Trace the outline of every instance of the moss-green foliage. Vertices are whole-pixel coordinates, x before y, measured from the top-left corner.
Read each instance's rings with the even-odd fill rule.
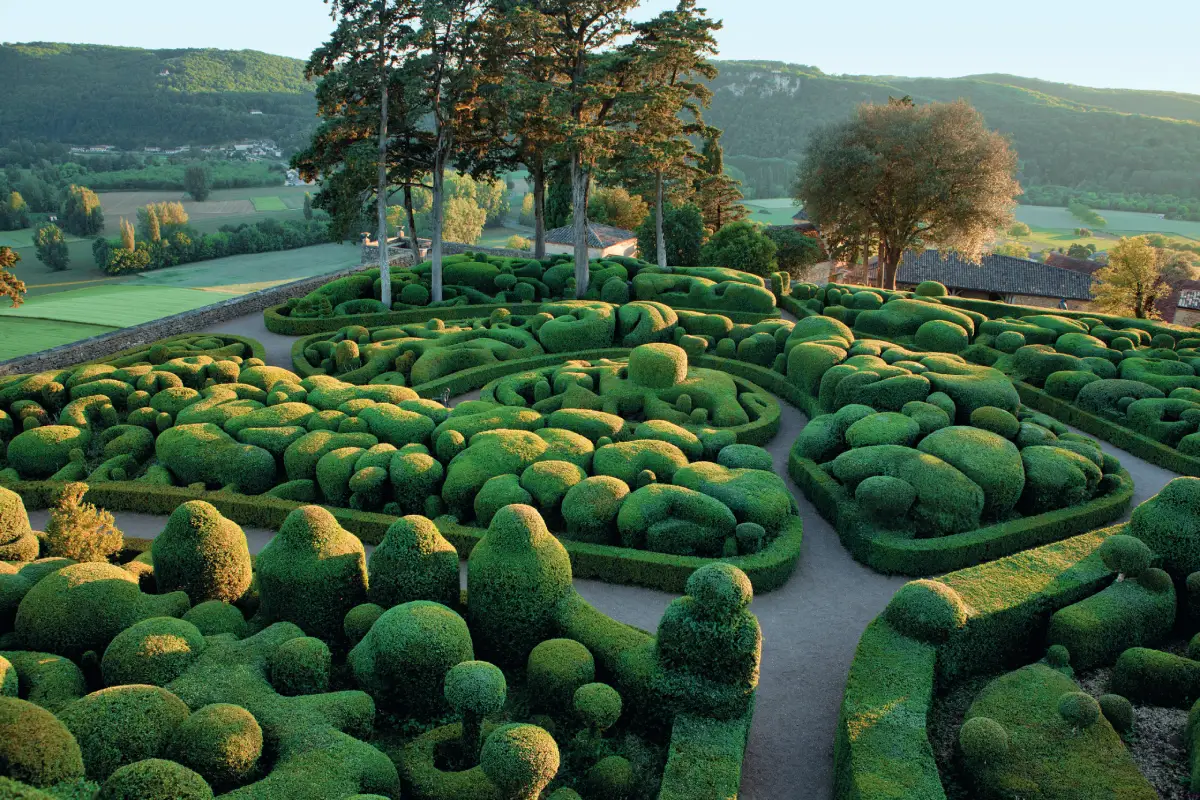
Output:
[[[1104,379],[1088,383],[1082,387],[1076,396],[1075,403],[1081,410],[1116,420],[1123,419],[1125,410],[1132,401],[1147,398],[1161,398],[1165,396],[1164,392],[1148,384],[1139,381],[1120,379]]]
[[[154,562],[156,584],[159,591],[185,591],[192,603],[198,604],[208,600],[217,600],[231,603],[241,598],[250,585],[252,574],[248,545],[244,534],[238,525],[222,516],[211,504],[201,501],[190,501],[179,506],[171,515],[162,533],[153,540],[151,551]]]
[[[148,758],[155,758],[164,753],[176,729],[189,714],[189,709],[175,694],[162,688],[144,685],[121,685],[94,692],[66,706],[58,716],[78,741],[87,775],[91,780],[104,781],[118,768]]]
[[[155,758],[149,758],[122,767],[114,772],[105,782],[97,796],[97,800],[206,800],[213,797],[212,789],[199,774],[174,761]]]
[[[1090,383],[1100,380],[1101,378],[1093,372],[1081,370],[1061,370],[1050,374],[1045,378],[1044,387],[1047,393],[1054,397],[1069,401],[1074,401],[1084,387]]]
[[[18,782],[6,777],[0,777],[0,794],[8,800],[55,800],[55,796],[34,788],[24,783]]]
[[[9,696],[0,696],[0,764],[7,777],[37,787],[48,787],[60,782],[76,780],[84,775],[84,767],[79,746],[65,726],[50,712],[30,702]]]
[[[161,616],[181,616],[188,608],[187,596],[181,592],[159,595],[146,595],[139,590],[137,578],[128,571],[112,565],[95,562],[68,566],[38,581],[22,599],[15,618],[15,631],[23,648],[78,658],[89,649],[101,654],[117,634],[140,620]]]
[[[585,646],[571,639],[550,639],[538,644],[530,653],[526,667],[526,674],[536,705],[552,713],[561,713],[572,706],[577,689],[594,681],[596,672],[594,658]]]
[[[1100,468],[1092,461],[1076,452],[1048,445],[1037,445],[1023,448],[1020,453],[1025,472],[1025,487],[1019,504],[1026,514],[1036,514],[1067,507],[1086,501],[1095,494],[1102,475]]]
[[[538,339],[547,352],[559,353],[611,346],[615,336],[617,319],[614,307],[605,303],[586,301],[566,301],[560,303],[546,304],[541,307],[541,313],[549,313],[553,317],[538,328]]]
[[[329,648],[322,640],[311,637],[300,637],[284,642],[270,658],[270,681],[280,694],[290,696],[317,694],[328,692],[330,682],[331,654]]]
[[[1047,641],[1065,646],[1070,651],[1073,667],[1082,670],[1113,663],[1126,648],[1152,645],[1162,640],[1171,630],[1175,617],[1175,593],[1169,581],[1163,590],[1149,589],[1138,580],[1123,580],[1094,595],[1053,613],[1047,635]]]
[[[317,477],[317,466],[323,456],[335,450],[349,447],[368,448],[378,444],[378,438],[368,433],[337,433],[325,430],[317,430],[304,435],[287,447],[283,459],[287,478],[291,481],[306,479],[314,481]]]
[[[970,416],[970,423],[974,427],[994,433],[1006,439],[1014,439],[1020,431],[1020,423],[1014,415],[1005,410],[989,406],[985,406],[975,409]]]
[[[980,428],[964,426],[951,426],[932,433],[920,442],[917,449],[936,457],[956,468],[980,487],[984,495],[983,515],[987,518],[1001,518],[1013,508],[1021,497],[1026,478],[1020,453],[1015,445],[998,434]]]
[[[304,506],[291,512],[276,535],[259,554],[256,567],[260,598],[259,617],[265,622],[288,621],[297,624],[309,634],[328,641],[337,641],[342,635],[342,624],[347,611],[367,600],[367,574],[365,552],[360,540],[342,528],[328,511],[318,506]]]
[[[1145,542],[1160,558],[1164,569],[1177,577],[1182,578],[1200,569],[1200,479],[1185,477],[1174,479],[1156,495],[1135,509],[1130,522],[1129,533]]]
[[[1146,648],[1134,647],[1126,650],[1118,657],[1111,681],[1111,689],[1137,703],[1182,708],[1189,708],[1200,696],[1200,662],[1173,654]]]
[[[851,447],[860,447],[886,444],[891,445],[912,446],[921,434],[921,425],[910,417],[898,412],[881,412],[856,421],[844,433],[846,443]]]
[[[898,631],[916,640],[933,644],[942,642],[967,623],[967,608],[962,598],[954,589],[939,581],[920,579],[908,583],[897,592],[885,609],[882,617]]]
[[[520,478],[512,473],[490,478],[479,491],[474,500],[474,511],[479,525],[487,525],[500,508],[512,504],[531,504],[533,496],[521,486]]]
[[[243,494],[260,494],[274,486],[276,474],[275,460],[271,453],[261,448],[240,444],[218,427],[210,423],[175,426],[162,433],[156,441],[156,454],[159,461],[183,484],[203,483],[212,488],[230,487]]]
[[[1134,719],[1134,713],[1132,705],[1128,699],[1118,694],[1103,694],[1098,699],[1099,707],[1104,716],[1116,731],[1121,734],[1129,733],[1133,729]]]
[[[669,442],[656,440],[636,440],[606,445],[596,449],[591,469],[595,475],[608,475],[631,485],[636,483],[638,475],[644,470],[651,470],[661,481],[671,481],[677,470],[688,465],[687,456],[677,447]]]
[[[772,537],[781,530],[795,509],[794,502],[783,480],[773,472],[756,469],[728,468],[711,462],[699,462],[680,469],[674,476],[674,483],[717,499],[732,511],[738,523],[749,522],[760,524]]]
[[[1137,537],[1121,534],[1107,537],[1097,550],[1097,554],[1108,567],[1119,574],[1131,577],[1136,577],[1150,566],[1155,554]]]
[[[6,659],[18,673],[27,700],[53,713],[86,693],[85,680],[81,669],[69,659],[51,654],[32,651],[5,651],[0,656]]]
[[[1039,796],[1078,799],[1108,796],[1145,800],[1157,797],[1157,793],[1143,777],[1111,725],[1101,717],[1093,725],[1081,727],[1063,718],[1058,709],[1063,695],[1080,691],[1073,680],[1043,664],[1033,664],[991,681],[967,711],[967,720],[986,716],[1003,726],[1008,734],[1008,752],[1004,758],[967,762],[971,778],[983,797]]]
[[[75,449],[86,449],[91,440],[91,431],[86,427],[77,427],[69,425],[46,425],[21,432],[9,442],[7,450],[8,465],[26,479],[45,479],[69,464],[71,451]]]
[[[934,281],[921,281],[914,289],[914,294],[924,297],[944,297],[948,293],[946,287],[941,283]]]
[[[241,609],[223,601],[212,600],[199,603],[184,614],[183,619],[195,625],[203,635],[208,636],[223,634],[231,634],[238,638],[244,637],[249,629]]]
[[[411,515],[397,520],[388,528],[383,540],[371,554],[369,565],[370,582],[368,594],[372,602],[386,608],[415,600],[429,600],[448,606],[457,605],[459,598],[459,556],[453,545],[442,536],[435,525],[426,517]]]
[[[629,378],[634,383],[651,389],[666,389],[679,383],[686,378],[688,365],[687,354],[679,347],[669,344],[648,344],[636,348],[630,353],[629,364]]]
[[[471,635],[463,618],[447,607],[431,601],[414,601],[391,608],[377,620],[366,636],[349,654],[348,662],[359,685],[384,706],[424,716],[437,715],[444,707],[444,682],[447,671],[457,663],[474,659]]]
[[[540,516],[532,507],[516,505],[503,508],[494,517],[485,536],[473,550],[468,560],[468,618],[475,633],[477,649],[502,665],[523,664],[535,645],[552,636],[554,607],[571,591],[571,569],[569,557],[562,545],[546,528]]]
[[[935,352],[958,353],[965,349],[969,342],[969,335],[967,330],[961,325],[951,321],[940,319],[935,319],[922,323],[917,329],[914,335],[914,343],[921,349]]]
[[[27,513],[21,496],[0,486],[0,561],[25,562],[37,559],[39,547],[37,538],[32,531]]]
[[[586,478],[568,489],[562,501],[561,508],[566,527],[566,533],[569,538],[596,543],[609,543],[615,538],[618,513],[630,489],[629,485],[620,479],[609,476],[595,476]]]
[[[1058,704],[1058,711],[1061,717],[1076,730],[1086,728],[1095,724],[1100,717],[1100,708],[1097,700],[1084,692],[1074,691],[1067,692],[1060,696]]]
[[[623,709],[623,702],[620,694],[612,687],[605,683],[591,682],[578,687],[573,694],[573,709],[580,720],[587,728],[597,731],[605,731],[617,723]]]
[[[191,622],[170,617],[156,617],[139,622],[119,633],[105,649],[101,666],[105,683],[111,686],[122,684],[141,684],[164,685],[182,674],[198,656],[204,645],[202,633]]]
[[[487,777],[502,792],[504,797],[514,800],[536,800],[557,773],[559,766],[559,750],[552,736],[538,726],[523,724],[506,724],[493,731],[485,742],[480,755],[480,766]]]
[[[623,546],[679,555],[698,555],[712,557],[720,555],[726,539],[734,533],[738,520],[726,504],[704,493],[682,486],[651,484],[635,490],[623,502],[617,516],[617,525]],[[722,471],[728,471],[717,465],[710,465]],[[703,476],[695,476],[698,483]]]
[[[383,614],[386,609],[374,603],[365,603],[354,607],[347,614],[343,623],[343,629],[346,639],[350,646],[358,644],[366,635],[376,620]]]

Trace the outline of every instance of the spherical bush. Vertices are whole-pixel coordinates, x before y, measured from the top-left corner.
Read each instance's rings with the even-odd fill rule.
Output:
[[[1138,574],[1137,579],[1139,584],[1153,592],[1160,593],[1168,591],[1172,586],[1172,581],[1168,573],[1163,570],[1155,568],[1149,568]]]
[[[431,295],[429,289],[423,285],[418,283],[409,283],[402,288],[400,294],[400,300],[403,304],[418,306],[426,306],[430,300]]]
[[[202,707],[188,717],[176,730],[168,750],[171,759],[193,770],[213,786],[220,788],[231,787],[243,782],[253,771],[261,756],[263,747],[263,733],[260,725],[250,712],[238,705],[219,703]]]
[[[212,790],[199,774],[176,762],[157,758],[152,758],[130,764],[115,771],[104,784],[95,800],[208,800],[214,797]]]
[[[594,729],[602,731],[612,727],[620,717],[623,705],[621,695],[612,687],[604,683],[588,683],[576,690],[573,701],[574,709],[584,723]]]
[[[1070,666],[1070,654],[1067,648],[1059,643],[1051,646],[1047,649],[1046,659],[1048,664],[1052,667],[1059,669]]]
[[[755,469],[770,471],[774,470],[773,461],[769,453],[763,448],[757,445],[741,444],[732,444],[724,447],[717,453],[717,463],[732,469],[736,468]]]
[[[991,406],[983,406],[974,410],[970,416],[970,424],[974,427],[989,431],[1011,441],[1020,431],[1020,423],[1015,416],[1006,410]]]
[[[488,737],[480,754],[480,766],[487,777],[505,796],[518,800],[535,800],[558,772],[559,754],[557,745],[548,732],[536,726],[525,724],[507,724],[496,729]]]
[[[942,284],[936,281],[929,280],[920,282],[914,289],[914,294],[925,297],[943,297],[948,295],[946,287]]]
[[[198,604],[184,614],[183,619],[192,624],[205,636],[212,636],[230,633],[240,639],[246,636],[249,627],[241,609],[221,600],[210,600]]]
[[[1072,727],[1078,729],[1090,727],[1098,720],[1101,710],[1097,701],[1089,695],[1083,692],[1067,692],[1062,695],[1058,702],[1058,712]]]
[[[635,777],[631,763],[624,757],[614,755],[603,758],[590,768],[585,775],[584,781],[589,797],[601,800],[623,800],[628,797],[634,786]]]
[[[753,599],[753,587],[748,577],[741,569],[726,563],[713,563],[700,568],[689,577],[685,585],[685,592],[694,599],[701,613],[713,619],[722,619],[730,617],[748,606]]]
[[[162,688],[144,685],[120,685],[101,690],[74,701],[62,709],[58,715],[79,744],[88,779],[103,781],[118,768],[144,759],[156,757],[162,753],[174,734],[175,730],[189,714],[188,708],[176,695]]]
[[[1026,340],[1024,335],[1017,331],[1005,331],[996,336],[995,342],[995,347],[1005,353],[1015,353],[1017,350],[1026,345]]]
[[[0,486],[0,561],[28,562],[36,559],[39,551],[39,543],[31,528],[27,513],[20,495]],[[3,453],[3,443],[0,439],[0,453]]]
[[[102,671],[106,685],[143,684],[164,686],[182,675],[199,656],[205,647],[204,636],[196,626],[184,620],[168,617],[156,617],[139,622],[118,634],[105,650],[102,661]]]
[[[919,579],[910,582],[900,589],[889,603],[884,612],[884,619],[900,632],[914,639],[931,643],[944,642],[952,632],[965,625],[967,618],[966,606],[960,595],[946,584],[927,579]]]
[[[901,479],[885,475],[875,475],[867,478],[859,483],[855,490],[855,499],[867,514],[879,521],[893,521],[903,519],[916,500],[916,489],[909,483]]]
[[[19,679],[15,668],[11,662],[2,656],[0,656],[0,697],[17,697],[19,690]]]
[[[654,389],[665,389],[678,384],[686,379],[688,364],[686,351],[676,345],[663,343],[652,343],[635,347],[630,353],[628,365],[628,374],[631,381],[638,385]]]
[[[1123,734],[1131,731],[1134,723],[1134,712],[1133,707],[1129,700],[1118,694],[1103,694],[1098,700],[1099,707],[1104,716],[1116,731]]]
[[[450,669],[445,677],[444,696],[450,706],[460,713],[467,713],[483,716],[499,712],[503,707],[507,697],[507,687],[503,672],[496,666],[484,661],[471,660],[459,663]]]
[[[990,717],[978,716],[967,720],[959,730],[959,743],[965,758],[969,761],[981,764],[1000,762],[1008,753],[1009,737],[1003,725]]]
[[[1136,575],[1149,567],[1153,557],[1153,553],[1145,543],[1135,537],[1126,535],[1115,535],[1106,539],[1096,551],[1106,566],[1116,572],[1132,576]]]
[[[163,592],[179,590],[186,592],[194,605],[212,599],[233,603],[239,599],[249,587],[252,575],[251,563],[246,537],[238,525],[220,514],[211,504],[201,501],[188,501],[173,511],[163,532],[153,539],[152,550],[157,586]]]
[[[280,694],[291,696],[325,693],[329,688],[331,663],[331,653],[328,646],[321,640],[311,637],[299,637],[287,641],[275,650],[270,661],[271,683]]]
[[[7,776],[36,787],[47,787],[63,781],[73,781],[84,776],[84,767],[79,746],[67,728],[50,712],[32,703],[12,697],[0,697],[0,767]]]
[[[595,680],[595,664],[593,656],[585,646],[573,639],[549,639],[535,646],[528,657],[526,673],[532,697],[539,707],[555,711],[564,710],[571,707],[575,693],[578,688]]]
[[[967,330],[958,324],[945,320],[930,320],[921,324],[915,333],[914,340],[915,345],[924,350],[948,353],[957,353],[966,348],[969,343],[969,335]]]
[[[343,628],[346,637],[351,646],[358,644],[367,634],[374,623],[386,611],[383,607],[374,603],[365,603],[352,608],[347,614],[344,621]]]

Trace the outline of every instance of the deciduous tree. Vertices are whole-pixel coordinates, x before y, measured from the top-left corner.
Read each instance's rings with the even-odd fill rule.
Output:
[[[1144,319],[1157,319],[1161,316],[1155,306],[1158,301],[1172,294],[1174,284],[1192,277],[1193,269],[1186,253],[1152,247],[1145,237],[1122,238],[1109,252],[1109,265],[1094,274],[1098,282],[1093,292],[1096,305],[1107,312]]]
[[[753,223],[742,221],[727,225],[713,235],[701,250],[701,264],[707,266],[728,267],[764,277],[777,269],[776,252],[778,247]]]
[[[11,307],[15,308],[21,305],[26,291],[25,283],[16,277],[11,270],[21,258],[19,254],[10,248],[6,246],[0,248],[0,297],[7,297],[11,299]]]
[[[85,237],[99,234],[104,229],[104,219],[99,198],[96,193],[87,187],[72,185],[67,189],[60,211],[62,226],[65,230],[77,236]]]
[[[894,289],[897,268],[905,251],[929,246],[955,250],[970,260],[978,260],[996,232],[1009,226],[1019,187],[1015,179],[1016,157],[1004,137],[987,129],[980,114],[964,101],[914,106],[899,100],[883,105],[863,104],[852,119],[818,128],[807,144],[794,191],[830,249],[844,251],[869,238],[878,238],[882,286]]]
[[[203,202],[211,195],[212,185],[212,178],[210,170],[204,164],[194,164],[186,168],[183,179],[184,189],[196,202]]]
[[[665,208],[663,229],[666,249],[665,259],[670,266],[698,266],[706,233],[700,210],[691,203],[678,206],[669,205]],[[637,228],[639,257],[657,263],[661,261],[658,254],[658,231],[654,215],[647,214],[641,226]]]
[[[38,259],[49,268],[56,271],[66,270],[69,266],[70,256],[63,231],[56,225],[48,223],[38,228],[34,238],[35,246]]]

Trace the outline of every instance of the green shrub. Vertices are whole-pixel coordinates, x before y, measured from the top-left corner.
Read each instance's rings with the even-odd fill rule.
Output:
[[[1014,353],[1022,347],[1026,346],[1026,338],[1020,331],[1002,331],[995,337],[995,347],[1005,353]]]
[[[589,542],[608,543],[615,538],[617,517],[623,502],[630,492],[629,484],[617,478],[603,475],[586,478],[568,489],[561,504],[567,534],[570,538]]]
[[[1084,502],[1094,495],[1102,476],[1100,468],[1087,458],[1077,453],[1058,447],[1040,445],[1024,447],[1020,452],[1025,472],[1025,486],[1020,501],[1020,506],[1024,512],[1031,515],[1068,507]]]
[[[216,703],[200,708],[181,723],[176,730],[168,750],[171,759],[196,772],[209,784],[220,789],[230,788],[244,782],[253,772],[262,754],[264,738],[262,729],[254,716],[241,706],[225,703]]]
[[[366,636],[370,629],[386,609],[374,603],[365,603],[354,607],[347,613],[343,625],[343,630],[347,641],[351,647],[357,644]]]
[[[1051,373],[1045,378],[1044,387],[1045,391],[1053,397],[1072,402],[1076,399],[1083,388],[1089,384],[1102,379],[1091,371],[1077,370],[1062,370]]]
[[[938,282],[929,280],[920,282],[914,289],[914,294],[924,297],[942,297],[947,296],[948,292],[945,286]]]
[[[621,696],[615,689],[607,684],[592,682],[578,687],[573,694],[573,708],[583,724],[592,731],[603,732],[616,724],[622,712],[623,704]]]
[[[505,474],[490,478],[483,486],[475,497],[474,504],[475,515],[480,525],[488,525],[494,516],[501,508],[513,504],[521,504],[528,505],[533,499],[529,492],[522,488],[519,477],[514,474]]]
[[[189,715],[188,707],[174,694],[162,688],[144,685],[123,685],[100,690],[73,702],[60,711],[58,716],[78,741],[88,779],[103,781],[119,768],[147,758],[155,758],[164,753],[176,729]]]
[[[410,515],[397,520],[387,529],[383,539],[371,555],[369,565],[370,581],[368,594],[372,602],[387,608],[415,600],[429,600],[453,607],[459,603],[459,556],[455,548],[441,534],[432,521],[425,517]]]
[[[319,639],[308,637],[298,637],[283,643],[273,654],[270,661],[270,679],[277,692],[286,696],[324,694],[329,688],[332,656],[328,646]]]
[[[935,352],[958,353],[969,345],[969,334],[962,326],[950,321],[939,319],[935,319],[922,323],[917,329],[914,336],[914,343],[921,349]]]
[[[1200,569],[1200,478],[1183,477],[1172,480],[1156,495],[1136,508],[1131,517],[1129,533],[1145,542],[1162,560],[1163,568],[1173,575],[1182,578]]]
[[[701,492],[681,486],[650,484],[638,489],[625,498],[618,513],[617,524],[623,546],[679,555],[702,555],[712,557],[719,556],[726,539],[733,534],[738,520],[726,504]]]
[[[84,767],[79,746],[66,727],[50,712],[30,702],[7,696],[0,697],[0,762],[7,777],[38,787],[49,787],[61,782],[76,780],[83,777]]]
[[[258,614],[263,622],[287,621],[295,623],[309,634],[328,641],[337,641],[342,634],[342,623],[349,609],[366,601],[368,583],[364,548],[358,538],[342,529],[330,512],[318,506],[304,506],[289,513],[276,535],[257,557],[256,570],[261,601]]]
[[[1070,652],[1066,647],[1060,644],[1054,644],[1047,648],[1046,661],[1051,667],[1061,670],[1070,667]]]
[[[71,451],[77,449],[86,451],[91,439],[91,431],[87,428],[68,425],[45,425],[21,432],[9,442],[7,450],[8,466],[15,469],[26,480],[45,479],[69,464]]]
[[[240,493],[254,495],[263,493],[275,484],[276,468],[274,457],[264,449],[238,443],[217,426],[209,423],[174,426],[161,434],[156,441],[156,454],[159,461],[183,484],[203,483],[212,488],[228,487]]]
[[[634,770],[629,760],[621,756],[614,755],[603,758],[590,768],[584,776],[584,784],[587,788],[589,797],[601,798],[605,800],[624,800],[636,785]]]
[[[1014,439],[1020,431],[1020,423],[1014,415],[1005,410],[989,406],[985,406],[975,409],[970,416],[970,422],[972,426],[994,433],[1006,439]]]
[[[1083,692],[1066,692],[1060,698],[1058,704],[1058,712],[1073,728],[1078,729],[1087,728],[1095,724],[1100,716],[1100,706],[1094,698]]]
[[[32,530],[22,498],[16,493],[0,486],[0,561],[24,562],[36,560],[39,553],[39,542]]]
[[[120,767],[104,783],[96,800],[208,800],[213,797],[212,789],[198,773],[174,761],[155,758],[150,758]]]
[[[686,379],[688,367],[687,354],[679,346],[662,343],[655,343],[636,347],[630,352],[628,370],[629,378],[634,384],[653,389],[665,389],[678,384]]]
[[[458,663],[475,659],[471,635],[463,618],[447,607],[431,601],[413,601],[389,609],[375,623],[364,638],[350,651],[348,662],[359,685],[385,707],[424,716],[434,716],[444,708],[444,683],[447,671]]]
[[[446,674],[444,692],[447,703],[463,717],[462,739],[471,761],[478,759],[483,717],[502,711],[507,697],[507,686],[503,671],[488,662],[468,660],[455,665]]]
[[[1099,707],[1104,716],[1118,733],[1125,734],[1132,731],[1134,722],[1134,710],[1129,700],[1119,694],[1103,694],[1098,699]]]
[[[198,603],[182,616],[184,620],[193,624],[204,636],[213,636],[223,634],[231,634],[240,639],[246,636],[248,627],[245,617],[239,608],[225,601],[212,600]]]
[[[1075,399],[1075,405],[1083,411],[1118,420],[1124,419],[1124,410],[1132,400],[1164,397],[1165,393],[1155,387],[1135,380],[1113,379],[1103,379],[1086,384],[1081,388]]]
[[[958,592],[945,584],[934,580],[920,579],[908,583],[895,594],[883,613],[883,618],[897,630],[914,639],[930,643],[940,643],[967,623],[967,606]]]
[[[220,514],[211,504],[201,501],[189,501],[177,507],[172,513],[162,533],[153,540],[151,549],[158,591],[185,591],[192,603],[216,600],[232,603],[241,598],[250,586],[252,572],[247,540],[240,527]]]
[[[884,475],[870,476],[859,483],[854,493],[854,497],[866,513],[879,522],[884,523],[905,516],[917,498],[916,489],[910,484],[902,480]]]
[[[1003,725],[988,717],[978,716],[966,720],[960,728],[958,739],[960,748],[965,758],[970,762],[985,764],[1002,761],[1008,754],[1008,734]]]
[[[1063,645],[1071,652],[1073,667],[1081,670],[1112,663],[1127,648],[1151,645],[1165,637],[1173,626],[1175,614],[1175,594],[1170,584],[1160,591],[1147,588],[1137,581],[1127,580],[1113,584],[1100,592],[1055,612],[1051,618],[1046,641]]]
[[[120,632],[105,649],[101,666],[105,682],[109,686],[124,684],[145,684],[164,686],[181,675],[199,657],[205,646],[203,635],[191,622],[170,617],[158,617],[141,621]]]
[[[555,713],[560,713],[571,706],[577,689],[595,680],[595,663],[592,655],[585,646],[571,639],[550,639],[538,644],[531,652],[527,661],[526,674],[536,707]]]
[[[1110,569],[1122,575],[1134,577],[1150,567],[1154,554],[1141,540],[1129,535],[1118,534],[1105,539],[1096,552]]]
[[[512,800],[536,800],[558,772],[559,764],[559,750],[552,736],[542,729],[532,725],[511,723],[496,728],[487,738],[480,754],[480,765],[487,778],[499,789],[503,796]]]
[[[1121,652],[1112,675],[1111,690],[1139,704],[1184,708],[1189,708],[1200,696],[1200,663],[1174,654],[1140,647],[1133,647]]]
[[[921,432],[920,425],[913,419],[901,413],[893,412],[881,412],[859,420],[851,425],[845,432],[845,441],[851,448],[888,444],[908,447],[915,443]]]
[[[606,445],[597,449],[592,462],[592,470],[594,474],[614,477],[629,485],[635,485],[639,473],[648,469],[665,482],[672,480],[676,471],[688,465],[687,456],[677,447],[669,442],[653,440],[636,440]]]
[[[952,426],[933,432],[918,444],[919,451],[935,456],[958,470],[982,489],[984,497],[983,514],[986,518],[1003,518],[1021,499],[1026,480],[1021,451],[1011,442],[996,433],[976,427]]]

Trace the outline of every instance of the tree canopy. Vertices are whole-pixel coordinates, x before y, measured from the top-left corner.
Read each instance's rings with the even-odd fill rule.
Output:
[[[1186,254],[1171,250],[1153,247],[1145,237],[1122,238],[1109,252],[1109,265],[1094,274],[1098,282],[1093,292],[1094,299],[1098,307],[1110,313],[1156,320],[1161,316],[1155,304],[1173,292],[1175,283],[1192,278],[1193,269]]]

